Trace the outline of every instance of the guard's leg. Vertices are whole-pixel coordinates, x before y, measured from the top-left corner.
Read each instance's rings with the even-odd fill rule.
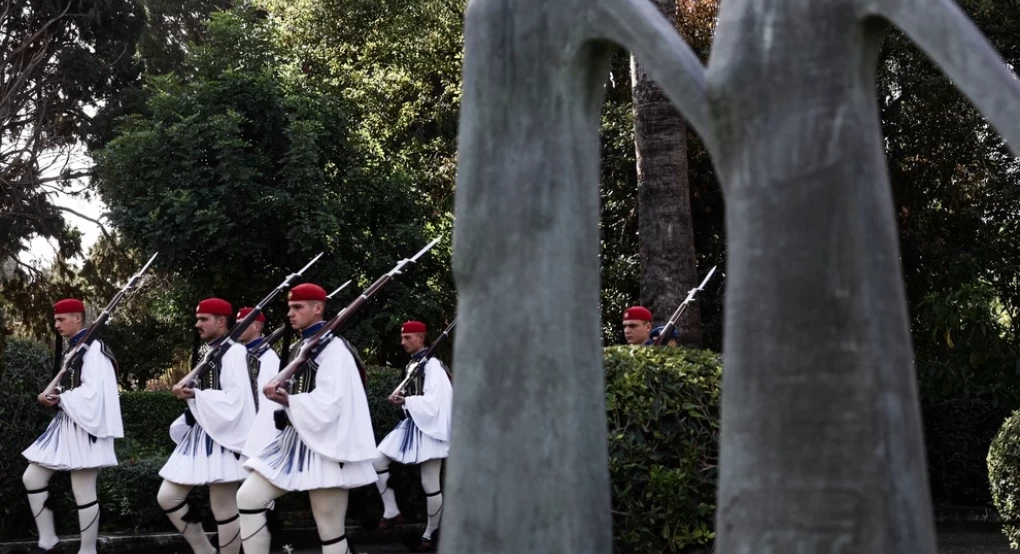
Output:
[[[377,458],[373,462],[373,466],[377,474],[377,485],[384,507],[383,519],[376,530],[381,531],[399,523],[398,517],[401,515],[395,499],[395,493],[388,485],[390,474],[390,466],[391,460],[386,455],[379,453]]]
[[[49,498],[48,483],[54,471],[35,464],[30,464],[23,475],[23,482],[28,496],[28,500],[36,523],[39,536],[38,545],[41,549],[46,550],[55,546],[60,541],[55,532],[54,515]]]
[[[96,487],[96,483],[99,470],[94,468],[72,471],[70,475],[72,490],[78,511],[80,535],[80,543],[79,554],[97,554],[96,546],[99,528],[100,510]]]
[[[271,536],[267,526],[266,512],[271,503],[286,492],[272,484],[259,473],[252,471],[237,491],[237,505],[240,516],[240,530],[245,554],[268,554],[270,550]]]
[[[239,486],[239,482],[210,484],[210,500],[212,511],[218,527],[219,553],[224,554],[239,554],[241,546],[239,514],[237,504],[237,494]]]
[[[423,535],[423,539],[432,539],[435,532],[439,529],[443,508],[443,497],[440,482],[440,475],[443,459],[432,459],[420,464],[421,481],[426,497],[428,515],[427,526]]]
[[[316,489],[309,491],[309,497],[312,510],[322,545],[322,554],[349,554],[355,552],[349,547],[345,532],[345,519],[348,500],[348,490],[340,488],[328,488],[326,489]]]
[[[195,554],[215,554],[216,551],[205,534],[201,522],[201,515],[189,505],[187,498],[193,487],[174,483],[164,480],[157,495],[157,501],[173,524],[183,536]]]

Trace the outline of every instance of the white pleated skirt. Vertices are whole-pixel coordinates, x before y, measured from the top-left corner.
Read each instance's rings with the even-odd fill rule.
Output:
[[[407,417],[382,440],[378,447],[379,452],[397,462],[404,464],[419,464],[428,460],[447,458],[449,454],[449,442],[441,441],[423,433],[414,423],[412,417]]]
[[[245,456],[227,449],[212,439],[197,422],[182,436],[175,449],[159,473],[164,480],[183,485],[203,485],[213,483],[225,483],[243,481],[249,473],[244,467]]]
[[[41,436],[21,454],[30,462],[55,471],[66,471],[117,466],[117,461],[114,446],[114,439],[110,437],[100,438],[91,435],[76,423],[61,409]]]
[[[245,467],[259,473],[278,488],[289,491],[304,491],[323,488],[338,488],[351,489],[375,483],[377,479],[371,460],[358,462],[340,462],[323,457],[309,448],[302,440],[293,426],[287,426],[275,439],[246,462]]]

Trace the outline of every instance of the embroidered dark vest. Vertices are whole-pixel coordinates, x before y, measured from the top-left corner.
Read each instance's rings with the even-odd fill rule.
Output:
[[[210,360],[209,368],[203,375],[199,381],[198,388],[202,390],[221,390],[220,376],[222,364],[222,357]],[[198,353],[199,359],[203,358],[210,348],[207,342],[200,346]],[[223,351],[225,353],[229,348]]]
[[[69,391],[81,386],[83,382],[83,368],[84,354],[74,363],[70,366],[58,385],[60,391]],[[118,363],[112,353],[104,342],[93,340],[90,345],[90,348],[95,346],[98,342],[100,346],[102,354],[110,360],[114,367],[116,373],[119,368]],[[74,350],[69,348],[62,359],[63,364]]]
[[[253,397],[257,411],[259,407],[258,378],[261,367],[261,356],[265,354],[270,348],[268,343],[263,342],[259,346],[252,350],[247,350],[247,354],[246,359],[248,372],[252,390]]]
[[[312,352],[308,360],[305,364],[304,371],[292,381],[288,390],[288,394],[294,394],[310,392],[315,389],[315,380],[318,372],[319,366],[315,360],[325,347],[332,341],[337,339],[338,337],[334,336],[324,342],[320,342],[316,351]],[[348,341],[342,337],[338,338],[351,354],[360,373],[365,374],[365,367],[358,353]],[[292,347],[288,359],[288,364],[295,359],[305,341],[306,340],[302,339]]]

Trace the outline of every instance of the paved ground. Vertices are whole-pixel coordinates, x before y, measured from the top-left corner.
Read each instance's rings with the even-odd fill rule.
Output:
[[[938,534],[939,554],[1012,554],[1017,551],[1010,550],[1007,540],[997,524],[977,523],[955,523],[940,525]]]
[[[1009,549],[1008,544],[998,525],[985,523],[952,523],[940,525],[938,529],[938,554],[1015,554],[1018,552]],[[140,552],[167,554],[190,554],[190,550],[178,548],[170,544],[157,548],[151,546],[133,547],[134,539],[124,537],[128,540],[108,549],[118,553],[133,554]],[[355,543],[360,554],[395,554],[408,552],[398,539],[392,537],[390,541],[371,543],[363,540]],[[290,549],[279,548],[273,549],[273,554],[321,554],[321,547],[313,546],[314,530],[294,534],[294,540],[300,543],[298,547]],[[13,543],[0,542],[0,554],[24,552],[24,547],[12,550]],[[77,545],[69,542],[64,550],[68,554],[72,554],[77,551]],[[175,533],[166,536],[179,540]]]
[[[938,531],[938,554],[1017,554],[1017,552],[1009,549],[1007,541],[996,524],[973,523],[940,524]],[[368,554],[395,554],[408,552],[403,546],[390,544],[382,545],[364,544],[358,546],[359,553]],[[314,549],[295,549],[291,554],[319,554],[322,550]],[[274,554],[286,554],[285,550],[274,551]]]

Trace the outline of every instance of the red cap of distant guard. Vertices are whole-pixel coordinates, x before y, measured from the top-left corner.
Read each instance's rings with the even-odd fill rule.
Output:
[[[624,311],[623,320],[628,320],[653,321],[652,313],[646,308],[642,306],[632,306]]]
[[[422,322],[418,321],[407,321],[402,325],[401,333],[426,333],[427,329],[426,325]]]
[[[317,301],[326,302],[327,298],[326,291],[320,286],[310,283],[303,283],[294,287],[288,292],[288,301]]]
[[[196,314],[205,314],[230,317],[233,313],[233,310],[231,304],[225,300],[218,298],[208,298],[199,302],[198,306],[196,308]]]
[[[247,316],[255,308],[251,307],[244,307],[239,310],[236,319],[240,320]],[[261,322],[265,322],[265,318],[264,314],[260,311],[254,320]]]
[[[54,315],[69,313],[85,313],[85,307],[83,302],[77,299],[62,299],[54,304]]]

